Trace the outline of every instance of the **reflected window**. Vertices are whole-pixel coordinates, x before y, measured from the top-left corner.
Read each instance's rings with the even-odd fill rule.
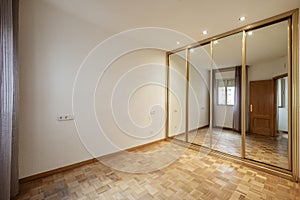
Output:
[[[285,78],[280,78],[282,79],[278,79],[277,82],[277,107],[282,108],[286,107],[285,106],[285,84],[286,86],[285,82]]]
[[[218,105],[226,105],[233,106],[234,104],[235,85],[235,83],[234,78],[229,80],[217,80],[218,92]]]

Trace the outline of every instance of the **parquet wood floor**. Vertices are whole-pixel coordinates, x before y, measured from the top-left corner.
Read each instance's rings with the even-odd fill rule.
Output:
[[[98,162],[93,163],[27,183],[21,184],[21,194],[16,198],[20,200],[31,199],[95,199],[136,199],[140,200],[155,199],[170,199],[174,200],[189,199],[225,199],[300,199],[300,184],[234,163],[210,155],[200,156],[199,152],[188,148],[176,161],[164,168],[148,173],[128,173],[115,170]],[[170,142],[163,141],[133,151],[142,154],[147,154],[171,144]],[[131,160],[132,165],[141,161]],[[117,154],[113,154],[112,158],[120,156]],[[163,154],[160,159],[165,159]],[[147,166],[152,164],[146,162]]]
[[[275,137],[253,134],[246,134],[246,158],[269,164],[282,168],[287,169],[288,167],[288,139],[286,133],[281,133]],[[217,128],[213,128],[212,141],[212,148],[221,152],[240,157],[241,155],[241,137],[240,133],[234,131],[223,129]],[[188,141],[197,144],[204,146],[209,147],[209,133],[207,128],[189,132]],[[175,137],[180,140],[185,140],[185,135],[180,135]]]

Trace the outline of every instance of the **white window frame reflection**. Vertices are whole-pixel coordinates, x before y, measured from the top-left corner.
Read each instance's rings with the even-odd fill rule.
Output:
[[[235,86],[235,80],[233,79],[217,79],[217,99],[218,105],[223,106],[234,106],[234,102]],[[233,92],[228,92],[231,91]]]

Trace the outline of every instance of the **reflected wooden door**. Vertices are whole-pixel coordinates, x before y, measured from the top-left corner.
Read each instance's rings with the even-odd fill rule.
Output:
[[[262,80],[260,81],[251,81],[250,84],[250,113],[249,111],[250,117],[250,131],[251,133],[274,136],[274,118],[275,114],[274,107],[274,84],[273,80]]]

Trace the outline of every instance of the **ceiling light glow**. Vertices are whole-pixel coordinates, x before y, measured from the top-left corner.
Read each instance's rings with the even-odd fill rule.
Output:
[[[207,35],[208,33],[207,29],[206,31],[205,29],[203,32],[203,35]]]
[[[241,21],[245,21],[246,17],[243,16],[238,19]]]
[[[253,33],[254,32],[250,31],[247,33],[249,36],[253,35]]]
[[[193,53],[194,51],[194,49],[189,49],[189,51]]]
[[[178,45],[181,43],[178,41],[175,43]]]
[[[213,40],[213,44],[218,44],[219,43],[218,40],[215,40],[214,42]]]

